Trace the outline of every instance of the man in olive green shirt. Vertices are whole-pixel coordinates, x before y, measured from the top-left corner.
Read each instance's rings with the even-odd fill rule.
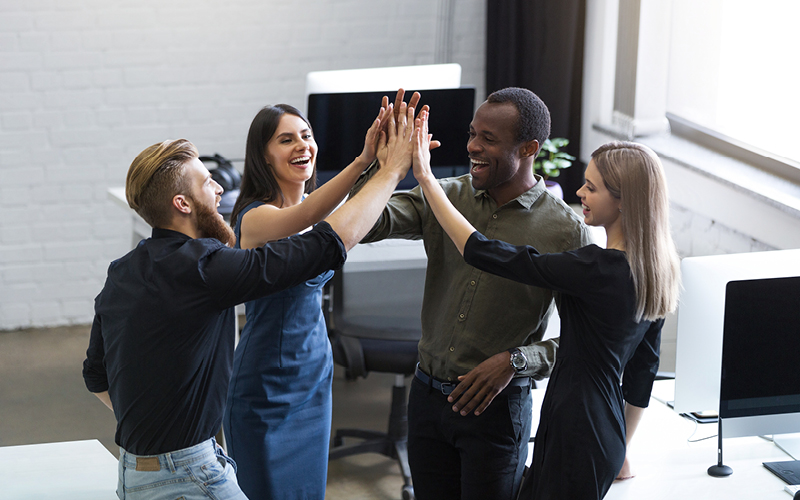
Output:
[[[531,423],[530,380],[548,377],[555,360],[557,340],[542,340],[554,294],[550,290],[524,285],[488,274],[467,265],[428,207],[419,186],[408,192],[397,192],[391,198],[378,221],[362,242],[371,242],[388,238],[423,239],[428,261],[422,309],[422,337],[419,343],[420,365],[409,396],[409,460],[417,499],[516,498],[525,462]],[[550,115],[545,104],[527,89],[509,88],[494,93],[479,107],[470,126],[467,148],[472,163],[470,174],[440,181],[449,199],[477,230],[487,237],[519,245],[532,245],[541,253],[568,251],[590,243],[586,227],[567,205],[549,193],[540,177],[535,177],[531,169],[539,148],[550,133]],[[357,184],[355,191],[379,168],[374,164]]]

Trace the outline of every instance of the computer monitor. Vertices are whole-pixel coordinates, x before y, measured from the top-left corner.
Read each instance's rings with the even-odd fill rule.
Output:
[[[317,164],[318,186],[328,181],[351,162],[363,150],[365,133],[377,115],[383,95],[393,99],[397,89],[391,90],[380,92],[348,92],[309,94],[307,116],[311,124],[318,147]],[[461,175],[469,172],[469,161],[466,149],[469,127],[474,114],[475,89],[470,87],[421,90],[420,106],[427,104],[431,109],[429,128],[435,139],[443,144],[431,152],[431,164],[434,175],[439,178]],[[417,184],[410,171],[406,178],[399,184],[398,189],[410,189]],[[407,95],[414,91],[409,89]]]
[[[723,438],[800,432],[800,382],[798,357],[800,353],[800,276],[791,277],[733,281],[728,283],[726,289],[721,368],[719,415],[723,423]]]
[[[773,251],[684,258],[681,264],[683,287],[678,308],[674,408],[677,412],[687,413],[719,410],[720,382],[726,288],[731,281],[754,280],[800,276],[800,250]]]
[[[379,91],[388,88],[395,90],[402,88],[432,89],[457,88],[461,86],[461,77],[462,69],[460,64],[454,63],[437,64],[370,68],[338,70],[314,71],[307,73],[306,78],[305,95],[316,93],[358,92]]]

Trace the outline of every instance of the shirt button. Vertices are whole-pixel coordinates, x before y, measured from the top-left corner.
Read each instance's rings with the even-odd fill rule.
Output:
[[[475,282],[474,280],[470,282],[471,287],[472,286],[475,286],[476,284],[476,280]]]
[[[460,315],[459,313],[459,318],[462,319],[463,319],[465,318],[465,314],[461,313]]]
[[[451,353],[452,352],[454,351],[454,347],[450,347],[449,349]]]
[[[497,214],[493,214],[492,217],[493,219],[497,219],[498,215]]]

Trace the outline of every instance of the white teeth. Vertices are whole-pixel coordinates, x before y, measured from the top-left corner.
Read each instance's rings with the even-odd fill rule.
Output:
[[[307,163],[309,160],[310,162],[310,157],[299,157],[301,158],[296,158],[292,160],[291,161],[292,164],[296,164]]]
[[[488,165],[488,162],[486,162],[478,160],[471,160],[472,164],[476,166],[479,166]]]

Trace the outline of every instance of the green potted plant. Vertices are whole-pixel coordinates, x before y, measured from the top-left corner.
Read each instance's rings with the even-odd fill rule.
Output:
[[[562,170],[570,167],[576,158],[561,150],[568,145],[569,140],[565,138],[555,138],[551,139],[547,139],[541,147],[533,166],[534,173],[542,176],[548,189],[559,197],[563,199],[563,192],[560,186],[557,182],[550,180],[550,178],[559,176]]]

